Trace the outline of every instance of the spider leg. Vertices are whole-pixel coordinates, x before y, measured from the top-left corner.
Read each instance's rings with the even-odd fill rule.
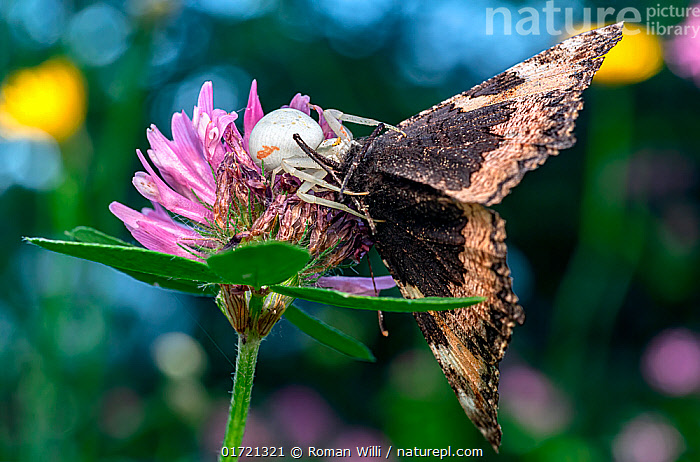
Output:
[[[304,181],[304,184],[309,184],[336,192],[340,192],[340,188],[331,184],[324,180],[326,173],[324,170],[319,169],[319,167],[312,159],[308,158],[303,159],[299,158],[293,158],[291,159],[284,159],[282,160],[279,168],[292,175]],[[368,193],[363,193],[345,192],[349,195],[365,195]],[[307,171],[299,169],[308,169],[316,173],[307,173]]]
[[[280,165],[272,171],[271,180],[271,187],[274,187],[275,183],[276,177],[282,169],[282,166]]]
[[[323,116],[331,129],[339,138],[339,141],[342,142],[350,143],[352,139],[352,134],[344,127],[343,127],[341,122],[343,119],[344,113],[338,110],[334,109],[328,109],[323,111]]]
[[[377,126],[383,123],[374,119],[366,118],[353,115],[347,114],[335,109],[328,109],[323,112],[324,117],[333,131],[340,137],[346,140],[350,137],[342,137],[346,134],[340,122],[349,122],[361,125],[373,126]],[[405,136],[406,134],[400,128],[387,124],[383,124],[386,128],[400,133]]]
[[[351,214],[365,220],[370,218],[356,211],[351,209],[345,205],[340,203],[308,194],[306,193],[315,185],[310,182],[304,182],[296,192],[297,196],[302,200],[306,202],[323,206],[343,211]],[[319,173],[323,173],[321,170]]]

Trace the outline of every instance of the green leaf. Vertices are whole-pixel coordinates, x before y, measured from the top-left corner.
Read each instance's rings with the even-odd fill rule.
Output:
[[[295,307],[292,305],[285,310],[284,316],[294,325],[300,330],[321,343],[339,352],[359,360],[374,362],[376,359],[368,347],[362,343],[350,336]]]
[[[416,312],[446,310],[466,307],[484,301],[484,297],[454,298],[426,297],[427,298],[409,299],[386,297],[359,296],[333,290],[309,287],[291,287],[279,285],[274,285],[269,288],[276,293],[306,300],[346,308],[402,312]]]
[[[170,277],[161,276],[135,271],[124,269],[114,268],[133,278],[149,285],[166,289],[202,296],[215,296],[218,291],[218,286],[192,281]],[[102,244],[125,247],[136,247],[131,244],[90,227],[81,226],[66,232],[68,236],[77,241],[85,243]]]
[[[210,270],[208,266],[204,263],[186,258],[149,250],[134,246],[112,245],[52,240],[41,238],[24,238],[27,242],[56,252],[104,264],[119,270],[160,276],[172,280],[196,281],[198,283],[224,283],[221,277]]]
[[[232,284],[249,285],[257,288],[282,282],[299,273],[306,265],[310,256],[309,252],[305,249],[278,241],[268,241],[260,243],[246,245],[227,252],[213,255],[207,259],[207,263],[211,269],[223,279]]]
[[[76,241],[87,243],[101,244],[133,247],[133,245],[115,237],[106,234],[93,228],[84,226],[79,226],[70,231],[66,231],[67,235]]]

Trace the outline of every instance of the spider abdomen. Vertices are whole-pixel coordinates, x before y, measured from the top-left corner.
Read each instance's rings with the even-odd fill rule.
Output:
[[[279,167],[283,159],[301,158],[306,160],[308,157],[294,140],[293,135],[298,133],[304,141],[313,148],[318,147],[324,139],[324,134],[318,123],[309,116],[298,110],[290,108],[282,108],[271,112],[260,119],[253,129],[249,141],[250,155],[258,165],[264,164],[266,170],[273,170]]]

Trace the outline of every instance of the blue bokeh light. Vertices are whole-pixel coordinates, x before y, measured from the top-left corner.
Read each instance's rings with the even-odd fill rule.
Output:
[[[127,17],[117,9],[104,3],[97,3],[86,8],[75,15],[70,22],[67,39],[73,53],[83,63],[93,66],[104,66],[113,62],[126,51],[129,45],[129,38],[131,27]]]
[[[60,38],[64,30],[68,12],[63,2],[56,0],[14,0],[0,6],[7,22],[10,26],[13,36],[20,42],[28,46],[43,47],[55,44]]]

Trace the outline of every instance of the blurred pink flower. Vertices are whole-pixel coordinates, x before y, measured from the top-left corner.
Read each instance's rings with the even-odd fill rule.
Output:
[[[351,453],[350,457],[343,457],[343,461],[362,462],[369,460],[375,460],[379,459],[392,461],[396,459],[392,456],[385,458],[390,445],[385,438],[377,431],[371,428],[357,427],[352,428],[347,428],[340,432],[335,440],[330,443],[328,447],[335,448],[346,448],[350,449]],[[358,448],[373,451],[366,453],[362,456],[358,454]],[[335,458],[327,458],[326,461],[333,461]]]
[[[683,78],[690,78],[694,80],[696,85],[700,86],[700,34],[697,34],[693,31],[700,30],[700,17],[690,15],[681,25],[690,33],[676,36],[667,43],[666,52],[666,61],[672,71]],[[700,7],[700,4],[696,4],[695,8]]]
[[[220,454],[221,448],[221,444],[224,438],[226,426],[228,420],[230,401],[222,400],[217,402],[211,407],[210,412],[201,426],[199,437],[203,452],[208,455],[212,454],[216,455]],[[248,416],[253,414],[252,408]]]
[[[226,401],[220,401],[211,407],[209,414],[206,419],[201,425],[199,437],[203,453],[199,460],[216,460],[217,456],[221,454],[222,445],[229,414],[230,403]],[[277,434],[270,427],[269,421],[266,418],[265,414],[258,409],[252,407],[249,412],[242,444],[245,446],[278,446],[280,441]],[[251,460],[243,458],[241,460]]]
[[[500,395],[502,408],[519,422],[521,426],[533,435],[542,437],[556,434],[562,431],[570,422],[572,418],[571,404],[562,391],[558,388],[542,373],[528,366],[522,365],[516,365],[501,368]]]
[[[267,417],[257,410],[253,408],[249,412],[246,428],[242,443],[243,446],[257,447],[270,446],[274,446],[278,440],[276,435],[270,431],[269,422]]]
[[[678,430],[671,425],[662,417],[650,414],[643,414],[628,422],[614,440],[613,445],[613,454],[616,462],[674,462],[684,450],[684,441]]]
[[[373,278],[369,277],[328,276],[330,277],[320,277],[317,281],[318,287],[328,288],[355,295],[370,296],[375,296],[375,287],[377,292],[395,287],[396,283],[391,276],[382,276]]]
[[[683,396],[700,390],[700,336],[685,328],[665,330],[651,340],[644,353],[641,362],[642,372],[647,382],[654,388],[663,393],[673,396]]]
[[[131,437],[139,428],[144,420],[145,414],[143,401],[136,391],[129,388],[123,387],[117,387],[106,392],[102,398],[99,423],[100,429],[106,434],[115,439],[125,439]]]
[[[381,446],[383,457],[390,446],[385,437],[372,428],[345,425],[330,404],[316,391],[303,385],[292,385],[281,389],[273,394],[262,408],[252,409],[251,414],[255,418],[253,427],[249,424],[243,440],[245,446],[298,446],[304,448],[305,452],[308,447],[325,448],[350,448],[351,456],[343,459],[353,461],[375,460],[367,455],[363,457],[358,456],[357,447],[366,448]],[[207,435],[206,439],[212,441],[212,447],[217,440]],[[224,416],[221,414],[219,423],[223,422]],[[390,461],[397,460],[393,457],[388,457]],[[212,424],[206,428],[215,428]]]
[[[312,389],[298,385],[285,387],[273,395],[267,404],[269,410],[268,417],[283,434],[288,443],[301,446],[316,446],[324,444],[336,432],[339,425],[338,418],[332,408],[319,393]]]

